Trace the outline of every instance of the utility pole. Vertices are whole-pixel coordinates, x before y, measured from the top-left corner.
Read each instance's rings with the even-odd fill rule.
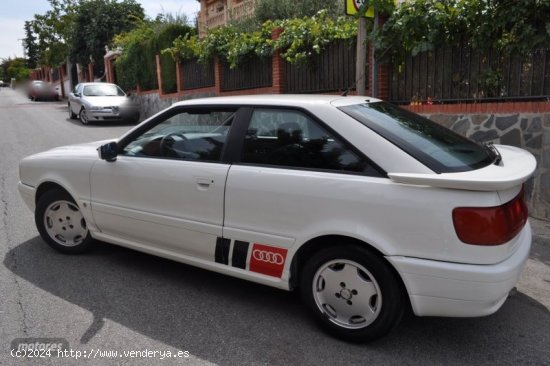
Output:
[[[366,90],[366,63],[367,47],[366,43],[367,33],[367,18],[362,14],[359,18],[356,52],[356,89],[357,95],[365,96]]]

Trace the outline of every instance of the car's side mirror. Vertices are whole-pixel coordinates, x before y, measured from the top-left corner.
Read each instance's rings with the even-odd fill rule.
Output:
[[[100,159],[105,160],[109,162],[111,162],[115,161],[117,157],[118,151],[117,143],[115,142],[109,142],[109,143],[102,145],[97,149],[98,153]]]
[[[76,97],[80,97],[80,93],[76,93],[78,92],[74,93],[75,98]]]

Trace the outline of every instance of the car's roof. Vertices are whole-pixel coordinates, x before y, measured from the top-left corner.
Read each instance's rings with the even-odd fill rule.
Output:
[[[204,98],[192,99],[175,103],[174,106],[211,105],[242,105],[287,106],[294,106],[298,107],[303,106],[326,105],[330,104],[336,106],[340,106],[370,102],[376,102],[380,100],[374,98],[362,96],[317,95],[313,94],[265,94],[263,95],[248,95]]]
[[[86,82],[82,83],[79,83],[79,85],[87,86],[92,85],[115,85],[117,84],[102,82]]]

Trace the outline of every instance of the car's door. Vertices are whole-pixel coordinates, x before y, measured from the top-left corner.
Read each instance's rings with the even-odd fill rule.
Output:
[[[133,135],[120,141],[119,154],[115,162],[99,160],[93,167],[91,173],[91,189],[92,209],[95,222],[103,234],[127,244],[144,249],[148,248],[213,261],[216,239],[222,235],[224,194],[226,177],[230,165],[222,160],[236,108],[223,108],[214,109],[188,108],[170,110],[136,131]]]
[[[230,265],[273,277],[284,278],[284,268],[288,270],[287,255],[297,238],[302,239],[311,232],[321,234],[343,227],[337,223],[348,218],[334,214],[344,212],[348,206],[350,213],[356,212],[358,188],[368,190],[372,185],[385,180],[382,171],[333,131],[304,111],[291,109],[254,108],[244,138],[241,158],[230,169],[226,185],[224,239],[230,243]]]
[[[69,106],[72,112],[73,113],[77,115],[80,111],[81,107],[82,104],[80,100],[82,91],[82,84],[77,84],[73,90],[69,95]]]

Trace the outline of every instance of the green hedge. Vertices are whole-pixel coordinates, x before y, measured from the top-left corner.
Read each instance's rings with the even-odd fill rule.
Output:
[[[134,89],[139,85],[142,90],[154,90],[158,88],[156,69],[155,51],[151,46],[149,42],[138,46],[134,46],[129,50],[127,50],[127,57],[118,59],[115,63],[115,68],[117,79],[117,83],[126,91]]]
[[[156,49],[152,46],[150,42],[145,43],[139,51],[141,55],[140,62],[141,66],[137,73],[137,82],[142,90],[153,90],[158,89],[158,81],[156,71]]]
[[[172,93],[177,92],[177,85],[176,64],[173,58],[167,54],[161,54],[162,50],[171,46],[172,46],[174,40],[179,37],[189,33],[189,27],[184,25],[176,24],[169,24],[160,32],[154,41],[154,46],[156,54],[160,54],[161,72],[163,91],[165,93]]]
[[[121,56],[116,60],[115,65],[118,84],[126,90],[134,89],[138,86],[145,91],[158,89],[158,85],[156,65],[156,56],[161,54],[161,50],[172,45],[173,41],[180,36],[195,32],[190,26],[174,23],[163,23],[155,20],[154,22],[144,22],[131,32],[115,37],[115,44],[122,49]],[[177,92],[176,66],[175,61],[168,55],[161,55],[161,68],[163,93]]]

